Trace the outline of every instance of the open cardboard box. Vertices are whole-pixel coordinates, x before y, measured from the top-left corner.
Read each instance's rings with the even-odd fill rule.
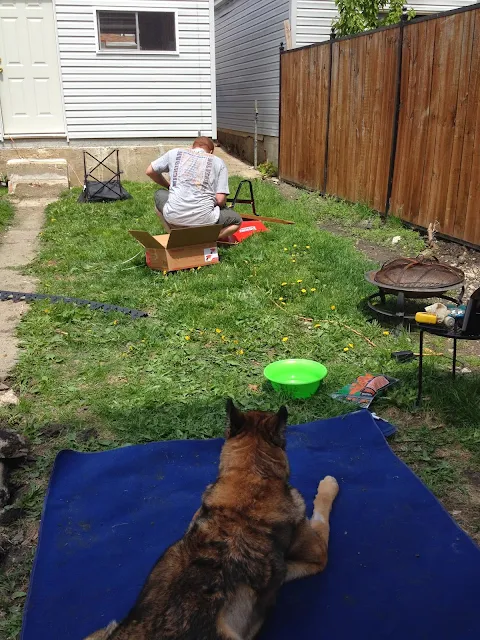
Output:
[[[168,234],[153,236],[146,231],[130,230],[130,234],[146,248],[146,263],[152,269],[166,271],[172,271],[188,269],[217,263],[219,262],[217,241],[222,225],[211,225],[207,226],[173,229]]]

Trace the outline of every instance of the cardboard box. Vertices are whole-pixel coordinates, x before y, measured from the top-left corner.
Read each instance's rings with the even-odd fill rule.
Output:
[[[226,244],[235,245],[240,243],[250,236],[256,233],[268,231],[268,230],[262,222],[258,220],[250,220],[242,222],[238,230],[224,241],[220,240],[219,243]]]
[[[172,271],[188,269],[218,263],[219,261],[217,243],[218,236],[222,227],[221,225],[210,225],[208,226],[174,229],[168,234],[153,236],[146,231],[130,230],[130,234],[146,248],[146,264],[152,269],[166,271]]]

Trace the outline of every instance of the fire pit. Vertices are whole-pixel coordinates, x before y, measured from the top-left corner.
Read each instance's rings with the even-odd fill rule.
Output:
[[[378,287],[379,291],[367,298],[369,309],[380,315],[401,320],[414,320],[415,314],[407,314],[405,305],[406,299],[420,299],[439,298],[457,304],[461,303],[464,292],[464,273],[459,269],[435,260],[419,258],[398,258],[384,264],[380,270],[366,272],[365,277],[367,281]],[[395,312],[388,304],[387,296],[396,296]],[[445,295],[448,291],[460,288],[460,295],[456,298]]]

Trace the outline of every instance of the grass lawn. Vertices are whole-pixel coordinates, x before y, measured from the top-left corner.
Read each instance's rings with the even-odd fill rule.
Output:
[[[401,385],[375,404],[375,411],[401,426],[394,447],[448,505],[469,491],[468,471],[480,463],[480,403],[478,374],[463,377],[453,386],[448,375],[449,361],[434,357],[426,364],[424,409],[414,414],[417,363],[398,365],[389,356],[396,349],[417,349],[418,337],[382,326],[365,313],[362,300],[372,290],[362,275],[371,264],[354,248],[352,240],[320,230],[315,221],[325,215],[326,204],[310,193],[296,200],[285,199],[273,184],[259,181],[254,185],[259,213],[295,221],[295,226],[271,225],[271,232],[254,236],[235,248],[221,249],[221,264],[196,270],[165,275],[145,268],[143,249],[126,231],[131,228],[161,232],[152,207],[154,184],[126,184],[134,199],[109,205],[76,204],[77,190],[49,206],[41,252],[30,270],[39,277],[42,291],[108,302],[148,311],[150,317],[136,320],[118,313],[104,313],[66,304],[34,303],[19,328],[23,350],[13,381],[22,398],[19,406],[0,415],[27,435],[33,443],[37,461],[15,476],[21,486],[16,504],[26,511],[22,526],[27,532],[24,555],[0,585],[0,610],[7,612],[0,620],[0,636],[16,638],[35,539],[35,531],[52,462],[59,449],[72,448],[90,451],[167,438],[205,438],[223,434],[226,396],[232,397],[245,408],[277,409],[282,401],[263,381],[263,367],[273,360],[288,357],[312,358],[325,363],[330,372],[321,391],[310,400],[288,401],[291,424],[337,415],[352,409],[330,398],[329,394],[366,371],[387,373],[401,379]],[[419,247],[419,236],[408,230],[404,241],[414,251]],[[466,517],[464,525],[473,533],[480,531],[478,516]],[[374,348],[350,329],[354,329],[376,344]],[[364,215],[353,208],[350,215]]]
[[[13,216],[13,208],[7,198],[7,187],[0,187],[0,233],[4,230],[8,223],[12,220]]]

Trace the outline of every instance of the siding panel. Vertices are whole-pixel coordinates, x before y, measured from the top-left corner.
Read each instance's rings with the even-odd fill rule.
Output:
[[[289,0],[267,0],[260,3],[256,0],[234,0],[219,6],[215,12],[216,44],[217,100],[218,127],[251,133],[254,133],[254,100],[258,100],[259,115],[258,128],[259,134],[277,136],[278,132],[279,64],[279,44],[285,40],[283,21],[289,18],[290,6]]]
[[[65,101],[67,127],[70,138],[196,137],[199,130],[203,135],[215,136],[212,87],[212,48],[210,23],[213,0],[177,0],[173,3],[165,0],[137,0],[132,4],[130,0],[100,0],[94,3],[88,0],[59,0],[56,5],[61,70]],[[133,10],[176,9],[178,18],[179,54],[129,53],[97,52],[95,39],[96,27],[94,16],[94,7],[104,9],[123,8]]]

